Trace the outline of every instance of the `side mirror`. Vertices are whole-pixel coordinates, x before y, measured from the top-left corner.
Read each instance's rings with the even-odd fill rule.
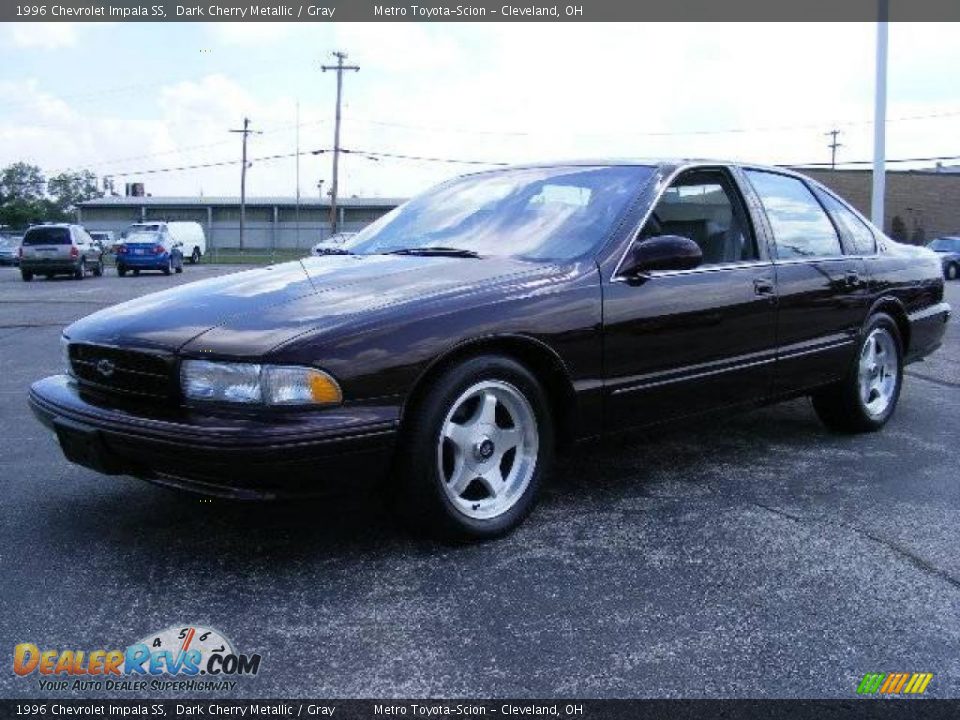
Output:
[[[695,241],[685,237],[674,235],[662,235],[634,242],[629,251],[622,270],[623,274],[635,276],[654,271],[684,270],[694,268],[700,265],[703,259],[702,251]]]

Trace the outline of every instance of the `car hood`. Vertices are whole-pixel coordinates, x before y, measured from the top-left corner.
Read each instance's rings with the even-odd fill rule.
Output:
[[[361,315],[391,307],[475,290],[480,286],[547,270],[543,265],[506,258],[480,259],[383,255],[369,256],[329,255],[212,278],[149,295],[97,312],[74,323],[64,331],[70,341],[237,357],[258,357],[304,333],[357,321]]]

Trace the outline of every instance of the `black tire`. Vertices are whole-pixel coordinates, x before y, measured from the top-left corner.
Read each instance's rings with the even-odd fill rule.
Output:
[[[104,273],[104,265],[102,257],[94,267],[93,272],[94,277],[102,277]]]
[[[554,434],[547,396],[535,376],[521,364],[503,356],[485,355],[469,359],[447,370],[435,380],[422,398],[409,411],[404,420],[398,445],[399,477],[391,479],[393,504],[401,520],[415,533],[430,535],[446,541],[482,541],[498,537],[514,529],[532,511],[543,478],[549,474],[554,452]],[[438,445],[444,422],[460,396],[471,387],[482,381],[498,381],[509,385],[523,396],[536,418],[538,446],[532,474],[526,487],[506,510],[494,517],[479,519],[470,517],[457,508],[445,490],[438,461]]]
[[[955,263],[951,263],[946,266],[945,272],[945,278],[948,280],[956,280],[960,274],[960,267]]]
[[[903,381],[903,349],[901,336],[893,318],[884,313],[876,313],[869,318],[860,335],[855,354],[844,378],[838,382],[820,389],[812,395],[813,406],[820,420],[833,431],[845,433],[874,432],[883,427],[895,411]],[[877,329],[892,337],[896,355],[896,369],[895,384],[890,401],[882,412],[872,414],[868,409],[860,391],[860,360],[867,341]]]
[[[125,277],[127,272],[127,270],[125,266],[121,265],[118,264],[116,268],[119,277]]]
[[[21,269],[21,277],[24,282],[31,282],[35,276],[32,272]]]
[[[181,255],[178,262],[175,267],[175,272],[178,274],[182,273],[184,269],[184,260],[182,256]]]
[[[85,258],[81,258],[81,259],[76,269],[75,269],[73,277],[77,280],[82,280],[85,278],[87,271]]]
[[[163,274],[168,276],[172,274],[174,265],[173,264],[173,260],[170,256],[166,265],[162,270]]]
[[[193,265],[198,264],[201,258],[201,255],[199,247],[194,247],[191,255],[189,261]]]
[[[139,276],[141,271],[139,270],[141,269],[134,269],[133,271],[133,275],[135,276]]]

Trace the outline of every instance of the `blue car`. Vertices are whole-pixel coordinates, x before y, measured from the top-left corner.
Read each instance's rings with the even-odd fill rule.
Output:
[[[136,229],[128,233],[123,243],[118,246],[116,252],[116,266],[118,275],[123,278],[129,270],[136,276],[143,270],[160,271],[167,275],[183,272],[183,255],[178,243],[172,239],[166,229],[154,230],[142,230]]]
[[[956,280],[960,274],[960,237],[942,237],[933,240],[926,246],[930,249],[936,252],[940,257],[943,265],[944,277],[948,280]]]

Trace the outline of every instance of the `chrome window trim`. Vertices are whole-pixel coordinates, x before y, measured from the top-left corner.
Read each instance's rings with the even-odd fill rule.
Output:
[[[695,268],[680,270],[652,271],[642,277],[650,280],[668,277],[691,275],[757,267],[773,267],[774,263],[768,259],[766,260],[756,260],[726,263],[718,263],[700,266]],[[615,276],[610,282],[628,282],[635,279],[628,276]]]

